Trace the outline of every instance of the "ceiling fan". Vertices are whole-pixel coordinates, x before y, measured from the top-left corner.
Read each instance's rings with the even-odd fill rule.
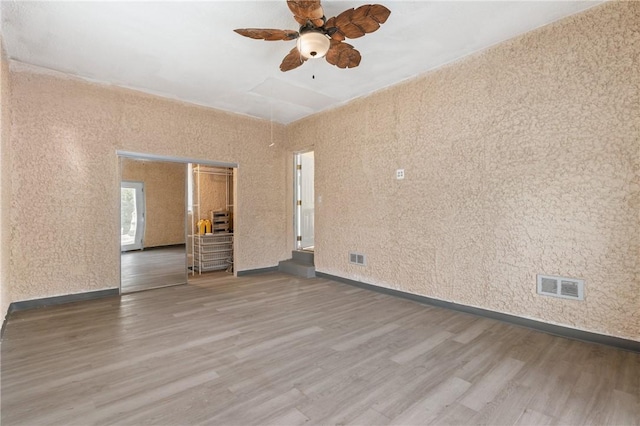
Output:
[[[325,57],[327,62],[340,68],[352,68],[358,66],[361,60],[361,54],[351,45],[343,41],[347,38],[354,39],[377,30],[386,21],[390,14],[390,10],[380,4],[366,5],[346,10],[337,16],[327,19],[324,15],[320,0],[287,0],[287,4],[297,22],[301,25],[299,31],[291,30],[247,28],[234,30],[237,34],[256,39],[262,39],[266,41],[289,40],[297,39],[297,45],[285,57],[280,66],[281,71],[288,71],[296,68],[303,64],[307,59]]]

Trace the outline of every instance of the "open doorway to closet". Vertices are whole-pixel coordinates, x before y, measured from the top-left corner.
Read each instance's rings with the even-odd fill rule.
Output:
[[[297,250],[314,251],[314,216],[315,212],[314,203],[314,151],[296,153],[294,157],[295,165],[295,204],[294,208],[296,244],[295,249]]]
[[[190,163],[188,167],[188,223],[187,254],[190,277],[200,276],[204,273],[219,271],[230,273],[234,272],[233,238],[234,220],[234,168]]]

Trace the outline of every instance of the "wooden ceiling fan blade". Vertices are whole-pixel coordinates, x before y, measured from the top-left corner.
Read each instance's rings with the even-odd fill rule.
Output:
[[[382,5],[377,4],[365,5],[361,6],[356,9],[350,9],[346,10],[336,17],[328,19],[325,26],[327,30],[337,29],[331,35],[332,39],[340,41],[346,38],[358,38],[375,31],[386,21],[391,13],[389,9]]]
[[[305,26],[309,20],[315,27],[322,27],[324,24],[324,12],[320,0],[287,0],[287,4],[297,22],[301,25]]]
[[[245,28],[247,29],[234,29],[235,32],[246,37],[268,41],[291,40],[298,38],[299,34],[297,31],[291,30],[269,29]]]
[[[360,64],[361,58],[360,52],[353,48],[354,47],[347,43],[333,41],[325,57],[327,61],[331,64],[343,69],[346,68],[352,68],[356,67]]]
[[[378,4],[368,5],[360,6],[356,11],[356,15],[358,15],[357,11],[361,9],[363,14],[369,19],[373,19],[380,24],[384,24],[387,20],[391,13],[391,11],[386,7],[382,5]]]
[[[296,68],[303,64],[307,59],[302,56],[298,50],[296,46],[286,55],[282,62],[280,66],[280,71],[285,72]]]
[[[351,24],[362,28],[365,33],[370,33],[376,31],[382,23],[386,22],[390,13],[389,9],[381,5],[366,5],[356,8],[351,16]]]
[[[328,30],[328,33],[332,40],[338,41],[342,41],[346,39],[345,38],[344,34],[340,32],[336,25],[336,19],[337,18],[333,17],[327,20],[325,25],[325,29]]]

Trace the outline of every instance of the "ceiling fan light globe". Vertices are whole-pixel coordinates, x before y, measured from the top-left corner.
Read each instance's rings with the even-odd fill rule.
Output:
[[[324,33],[317,31],[309,31],[300,35],[297,42],[297,47],[301,55],[307,59],[324,57],[329,49],[330,45],[330,40]]]

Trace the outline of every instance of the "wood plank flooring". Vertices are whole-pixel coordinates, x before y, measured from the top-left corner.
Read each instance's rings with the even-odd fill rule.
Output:
[[[393,424],[401,425],[438,424],[542,425],[551,424],[638,425],[640,421],[640,354],[599,345],[570,340],[495,321],[417,303],[323,279],[303,279],[275,273],[235,278],[225,273],[205,274],[186,285],[12,314],[8,322],[2,347],[1,421],[3,425],[100,425],[117,424],[206,425]]]
[[[186,250],[185,246],[170,246],[166,247],[161,247],[140,251],[132,251],[121,253],[121,293],[127,293],[174,285],[183,284],[187,283]]]

